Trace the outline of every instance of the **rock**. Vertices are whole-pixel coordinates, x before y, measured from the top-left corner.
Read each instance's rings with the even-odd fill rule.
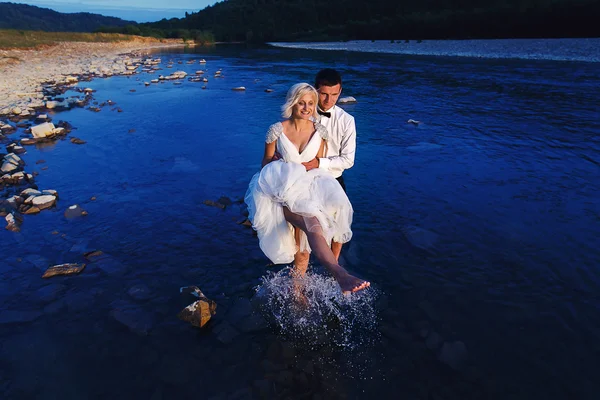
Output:
[[[40,213],[41,211],[38,207],[34,206],[24,206],[24,208],[20,210],[20,212],[27,215]]]
[[[37,140],[33,138],[24,138],[22,139],[21,140],[21,144],[24,145],[32,145],[38,142],[37,141]]]
[[[48,269],[42,276],[42,278],[47,278],[58,275],[67,275],[78,274],[85,268],[86,264],[66,263],[68,264],[62,264],[53,266]]]
[[[87,211],[83,210],[80,206],[76,204],[71,206],[65,210],[64,215],[67,218],[74,218],[88,215]]]
[[[273,89],[265,89],[265,92],[269,93],[273,92]]]
[[[416,120],[410,119],[407,122],[407,123],[412,124],[416,126],[420,124],[421,122]]]
[[[56,197],[52,195],[44,195],[40,196],[36,196],[32,201],[32,205],[37,207],[41,210],[43,210],[51,207],[55,204],[56,200]]]
[[[239,337],[239,332],[229,324],[227,322],[223,322],[218,325],[213,330],[216,334],[219,341],[224,344],[228,344],[232,342],[238,335]]]
[[[126,326],[132,331],[140,335],[148,335],[154,324],[154,316],[135,305],[122,300],[117,300],[111,304],[113,308],[110,313],[113,318],[122,324]]]
[[[226,207],[226,206],[220,203],[212,201],[213,200],[205,200],[203,203],[206,205],[216,207],[221,209],[225,209]]]
[[[62,284],[49,284],[37,290],[36,295],[39,300],[44,303],[49,303],[57,299],[66,291],[67,287]]]
[[[83,256],[99,268],[109,275],[116,276],[124,274],[129,268],[116,259],[110,255],[101,251],[94,251],[89,253],[85,253]]]
[[[350,96],[346,96],[348,97],[343,97],[338,99],[338,103],[345,104],[353,103],[357,103],[357,101],[354,97]]]
[[[0,325],[15,323],[22,323],[29,322],[33,321],[43,315],[40,311],[29,311],[7,310],[3,310],[0,314]]]
[[[435,351],[438,349],[443,342],[443,339],[441,335],[440,335],[436,332],[431,332],[427,337],[425,344],[430,350]]]
[[[1,172],[5,174],[8,173],[15,171],[17,168],[18,170],[18,166],[8,161],[4,161],[1,168]]]
[[[24,190],[20,193],[20,197],[27,198],[31,196],[39,196],[43,193],[38,190],[31,188],[29,188]]]
[[[55,128],[54,124],[47,122],[31,127],[31,132],[34,138],[45,138],[52,135]]]
[[[145,285],[143,284],[137,284],[129,289],[128,294],[132,297],[137,300],[147,300],[153,297],[151,290]]]
[[[468,356],[466,347],[464,343],[459,341],[451,342],[445,342],[442,346],[440,353],[438,357],[439,361],[449,366],[456,371],[461,371],[465,367]]]
[[[20,228],[15,217],[14,218],[14,214],[10,213],[5,216],[5,221],[6,219],[7,224],[5,228],[6,229],[13,232],[19,232]]]
[[[420,249],[431,252],[436,250],[436,243],[438,240],[438,235],[432,232],[416,226],[403,226],[401,230],[411,245]]]
[[[216,314],[217,307],[217,303],[209,299],[202,293],[198,287],[191,286],[192,290],[199,299],[182,310],[176,315],[181,319],[188,322],[193,325],[202,328],[210,320],[212,316]]]
[[[87,142],[81,139],[74,137],[73,136],[70,140],[71,143],[78,144],[86,144]]]
[[[217,203],[221,204],[225,206],[229,206],[229,205],[233,204],[232,200],[225,196],[221,196],[217,201]]]
[[[245,91],[246,89],[245,87],[241,86],[240,87],[236,87],[232,88],[232,90],[237,91]]]

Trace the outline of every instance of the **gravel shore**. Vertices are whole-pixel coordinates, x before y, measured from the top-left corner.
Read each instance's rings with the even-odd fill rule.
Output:
[[[166,47],[183,46],[182,41],[172,41],[162,42],[151,40],[136,39],[131,41],[105,43],[85,42],[62,42],[52,46],[39,49],[15,50],[17,49],[0,50],[0,115],[9,114],[15,107],[26,108],[33,103],[38,103],[44,100],[42,92],[42,83],[50,81],[63,81],[67,76],[91,73],[99,75],[106,74],[120,74],[126,71],[124,60],[128,57],[139,57],[149,53],[154,49]]]

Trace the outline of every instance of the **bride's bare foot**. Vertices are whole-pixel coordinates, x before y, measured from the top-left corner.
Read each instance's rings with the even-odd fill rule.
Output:
[[[346,294],[356,292],[365,289],[370,286],[370,282],[361,279],[347,273],[341,274],[335,278],[340,286],[343,294]]]

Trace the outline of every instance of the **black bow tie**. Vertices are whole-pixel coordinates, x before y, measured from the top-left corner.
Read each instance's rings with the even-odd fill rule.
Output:
[[[328,112],[322,111],[319,109],[317,109],[318,114],[319,114],[326,117],[331,118],[331,112]]]

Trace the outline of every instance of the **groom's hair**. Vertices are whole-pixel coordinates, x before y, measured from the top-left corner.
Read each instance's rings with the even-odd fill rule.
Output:
[[[340,74],[335,70],[330,68],[326,68],[319,71],[316,76],[315,81],[315,88],[318,89],[322,86],[334,86],[338,84],[342,85],[342,79]]]

